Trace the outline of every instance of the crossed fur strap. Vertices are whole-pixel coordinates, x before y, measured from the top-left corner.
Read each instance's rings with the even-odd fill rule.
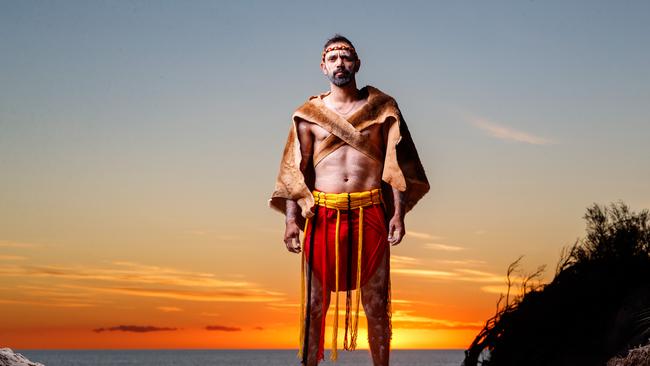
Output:
[[[371,158],[379,162],[383,162],[383,153],[379,147],[366,141],[362,144],[359,143],[355,144],[351,144],[343,140],[338,136],[332,133],[320,143],[318,149],[314,151],[313,158],[313,165],[316,166],[327,156],[342,146],[347,144]]]
[[[294,115],[307,121],[315,123],[332,134],[323,140],[313,154],[313,165],[315,166],[327,156],[343,145],[347,144],[376,161],[380,162],[384,162],[384,152],[381,147],[376,144],[371,142],[369,136],[360,132],[374,124],[383,123],[383,118],[379,118],[380,111],[375,109],[376,106],[389,101],[389,97],[385,95],[368,95],[368,102],[346,119],[327,108],[320,99],[313,98],[313,103],[307,103]]]

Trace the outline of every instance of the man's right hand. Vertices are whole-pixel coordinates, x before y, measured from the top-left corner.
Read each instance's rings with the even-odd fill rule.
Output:
[[[288,251],[295,253],[300,253],[301,249],[300,242],[299,238],[300,230],[298,226],[295,221],[291,220],[286,222],[285,232],[284,237],[284,241]]]

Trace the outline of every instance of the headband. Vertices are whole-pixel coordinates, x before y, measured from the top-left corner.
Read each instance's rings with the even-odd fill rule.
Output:
[[[325,60],[325,56],[328,52],[336,50],[347,50],[351,52],[355,57],[358,57],[356,51],[353,47],[346,45],[339,45],[337,46],[331,46],[325,49],[322,53],[322,58],[323,62]]]

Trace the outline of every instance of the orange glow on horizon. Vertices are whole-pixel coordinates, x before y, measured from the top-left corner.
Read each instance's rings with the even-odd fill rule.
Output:
[[[16,349],[297,349],[297,329],[286,327],[284,328],[255,331],[225,332],[217,332],[200,329],[186,329],[174,331],[161,331],[154,334],[144,333],[110,332],[99,334],[83,329],[27,329],[15,331],[2,335],[4,343]],[[466,330],[446,330],[406,329],[394,328],[391,349],[464,349],[474,337],[476,331]],[[367,329],[359,328],[357,349],[368,349],[367,336]],[[327,327],[325,347],[331,350],[331,327]],[[343,339],[339,338],[339,350],[342,349]]]
[[[40,260],[24,260],[8,256],[2,261],[0,283],[5,295],[0,301],[0,311],[6,315],[0,328],[0,337],[6,346],[18,349],[297,349],[299,311],[296,258],[272,252],[279,271],[267,273],[262,265],[241,271],[247,275],[221,273],[189,264],[183,266],[154,265],[149,262],[119,260],[80,264],[66,264],[62,261],[52,263],[47,256]],[[499,284],[501,277],[485,270],[457,269],[454,265],[447,268],[392,274],[392,318],[393,330],[392,349],[457,349],[466,347],[480,328],[481,320],[491,315],[496,295],[481,290],[482,286]],[[358,349],[368,349],[365,313],[361,307],[359,317]],[[401,254],[392,268],[427,268],[419,261]],[[330,306],[325,333],[325,346],[331,349],[332,303]],[[339,313],[339,350],[343,345],[343,314]],[[436,278],[438,271],[449,273],[442,279]],[[33,246],[20,246],[27,253]]]

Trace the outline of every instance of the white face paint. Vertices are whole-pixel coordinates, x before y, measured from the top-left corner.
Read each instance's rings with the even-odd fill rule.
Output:
[[[328,79],[334,84],[338,86],[342,86],[347,84],[353,80],[356,72],[355,67],[357,62],[357,58],[355,53],[349,50],[333,50],[326,53],[323,61]]]

